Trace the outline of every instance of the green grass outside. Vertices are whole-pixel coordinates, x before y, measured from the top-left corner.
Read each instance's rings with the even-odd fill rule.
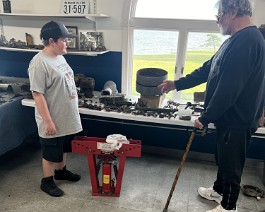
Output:
[[[174,76],[176,56],[175,54],[165,54],[161,55],[134,55],[133,68],[132,94],[135,95],[139,95],[139,94],[136,90],[136,74],[139,69],[146,68],[160,68],[166,70],[168,73],[168,79],[170,80],[174,80]],[[186,75],[190,73],[194,70],[199,67],[206,61],[210,59],[215,52],[212,50],[213,51],[207,50],[202,50],[200,51],[187,51],[185,67],[184,68],[184,75]],[[181,99],[189,101],[193,99],[193,93],[196,91],[200,91],[200,92],[205,90],[205,84],[203,84],[187,90],[182,91],[181,94]],[[167,94],[167,98],[171,98],[173,96],[169,94]]]

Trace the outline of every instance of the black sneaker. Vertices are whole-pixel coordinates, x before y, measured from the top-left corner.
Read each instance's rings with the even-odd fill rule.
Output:
[[[54,179],[59,180],[66,180],[74,182],[79,181],[81,177],[80,175],[72,173],[72,172],[66,169],[66,166],[63,166],[65,167],[61,170],[55,170]]]
[[[41,187],[40,185],[41,190],[45,192],[51,196],[56,197],[60,197],[64,194],[64,190],[63,192],[60,188],[58,188],[53,179],[53,176],[49,176],[51,177],[42,178],[41,183]]]

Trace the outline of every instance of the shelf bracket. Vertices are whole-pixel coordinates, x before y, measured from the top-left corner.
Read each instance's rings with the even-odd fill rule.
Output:
[[[97,14],[97,0],[93,0],[93,13],[96,14]],[[97,30],[96,21],[96,16],[95,19],[93,23],[93,27],[95,31]]]

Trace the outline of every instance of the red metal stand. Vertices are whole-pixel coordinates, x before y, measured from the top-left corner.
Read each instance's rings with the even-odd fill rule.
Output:
[[[108,148],[109,144],[107,143],[105,138],[92,137],[80,136],[76,136],[72,142],[72,149],[73,153],[87,154],[88,162],[89,169],[92,188],[92,196],[112,196],[119,197],[122,183],[122,178],[123,176],[126,157],[141,157],[141,140],[129,140],[130,144],[123,144],[119,150],[109,150]],[[102,167],[102,185],[100,185],[98,175],[101,167]],[[118,168],[115,161],[118,156],[119,158],[119,166]],[[116,178],[111,179],[112,175],[112,169]],[[96,162],[98,158],[98,163]]]

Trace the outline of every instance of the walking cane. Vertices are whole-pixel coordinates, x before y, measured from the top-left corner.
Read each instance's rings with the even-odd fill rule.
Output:
[[[169,195],[167,199],[167,201],[163,210],[163,212],[166,212],[167,210],[172,196],[176,185],[182,168],[186,159],[188,153],[193,140],[196,134],[197,128],[194,127],[188,142],[184,153],[178,169],[170,191]],[[206,134],[206,130],[208,130],[205,128],[202,133],[201,135],[204,136]]]

